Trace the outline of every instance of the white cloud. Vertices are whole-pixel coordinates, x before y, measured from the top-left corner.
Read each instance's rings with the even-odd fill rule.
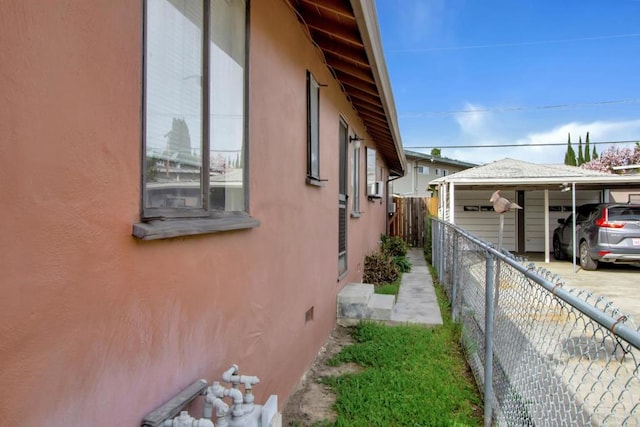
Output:
[[[442,147],[443,155],[450,158],[481,164],[505,158],[512,158],[537,163],[563,163],[566,150],[567,137],[570,132],[572,145],[577,155],[579,136],[585,141],[586,133],[589,132],[591,142],[628,140],[640,134],[640,120],[616,121],[597,121],[586,123],[572,122],[556,126],[550,129],[527,133],[522,136],[508,137],[492,122],[491,117],[485,117],[486,113],[466,113],[456,116],[463,137],[464,145],[490,145],[513,144],[518,146],[512,147],[480,148],[467,149],[463,148],[449,149]],[[601,153],[608,148],[610,144],[597,144],[596,148],[597,152]],[[532,146],[532,144],[560,144],[549,146]]]
[[[457,113],[454,117],[459,126],[462,133],[466,136],[471,136],[477,138],[483,138],[487,132],[492,133],[492,118],[491,113],[485,111],[484,107],[480,105],[476,105],[466,102],[463,108],[464,112]]]

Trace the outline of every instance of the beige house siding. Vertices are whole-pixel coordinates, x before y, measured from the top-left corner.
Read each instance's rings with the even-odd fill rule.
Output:
[[[446,159],[424,155],[424,157],[416,157],[412,155],[410,151],[404,150],[407,157],[407,170],[405,176],[399,179],[393,181],[393,194],[401,196],[428,197],[432,195],[428,188],[431,181],[438,178],[456,173],[472,166],[463,162],[458,162],[452,159]]]

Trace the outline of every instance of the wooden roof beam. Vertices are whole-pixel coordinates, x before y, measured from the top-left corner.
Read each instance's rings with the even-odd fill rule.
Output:
[[[376,98],[380,96],[379,95],[375,86],[371,84],[356,78],[346,73],[336,70],[336,73],[339,80],[346,86],[352,87],[358,90]],[[348,91],[349,92],[348,88],[344,88]]]
[[[342,23],[319,17],[318,15],[308,14],[303,14],[304,21],[310,29],[324,33],[332,37],[337,38],[360,47],[363,47],[357,27],[349,28]]]
[[[315,38],[315,41],[323,51],[340,58],[345,58],[345,59],[355,63],[360,66],[369,68],[369,63],[365,52],[361,49],[359,49],[351,45],[343,43],[336,43],[336,40],[322,33],[318,33]]]
[[[322,9],[339,15],[342,17],[348,18],[355,21],[353,9],[345,2],[340,0],[302,0],[299,2],[305,4],[305,7],[313,7],[318,9]]]
[[[371,85],[375,85],[375,82],[371,74],[369,69],[360,68],[336,57],[328,55],[326,57],[328,64],[336,70],[340,71],[366,83],[370,83]]]

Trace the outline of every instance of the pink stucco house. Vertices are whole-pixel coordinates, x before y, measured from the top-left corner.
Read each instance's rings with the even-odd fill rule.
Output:
[[[380,234],[385,232],[388,178],[404,175],[406,165],[372,0],[99,0],[41,1],[5,0],[0,5],[0,193],[2,197],[0,333],[0,416],[2,425],[95,426],[137,426],[145,415],[199,378],[214,380],[233,363],[262,380],[255,388],[256,402],[276,393],[282,406],[336,323],[336,295],[346,283],[361,281],[364,256],[377,248]]]

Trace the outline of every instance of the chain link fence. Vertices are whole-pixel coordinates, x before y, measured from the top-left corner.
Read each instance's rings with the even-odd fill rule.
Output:
[[[431,218],[432,265],[437,269],[440,282],[451,300],[453,317],[462,324],[463,343],[469,364],[485,399],[485,425],[530,426],[640,426],[640,330],[631,318],[623,314],[605,299],[583,291],[566,287],[561,278],[544,269],[496,248],[453,225]]]

